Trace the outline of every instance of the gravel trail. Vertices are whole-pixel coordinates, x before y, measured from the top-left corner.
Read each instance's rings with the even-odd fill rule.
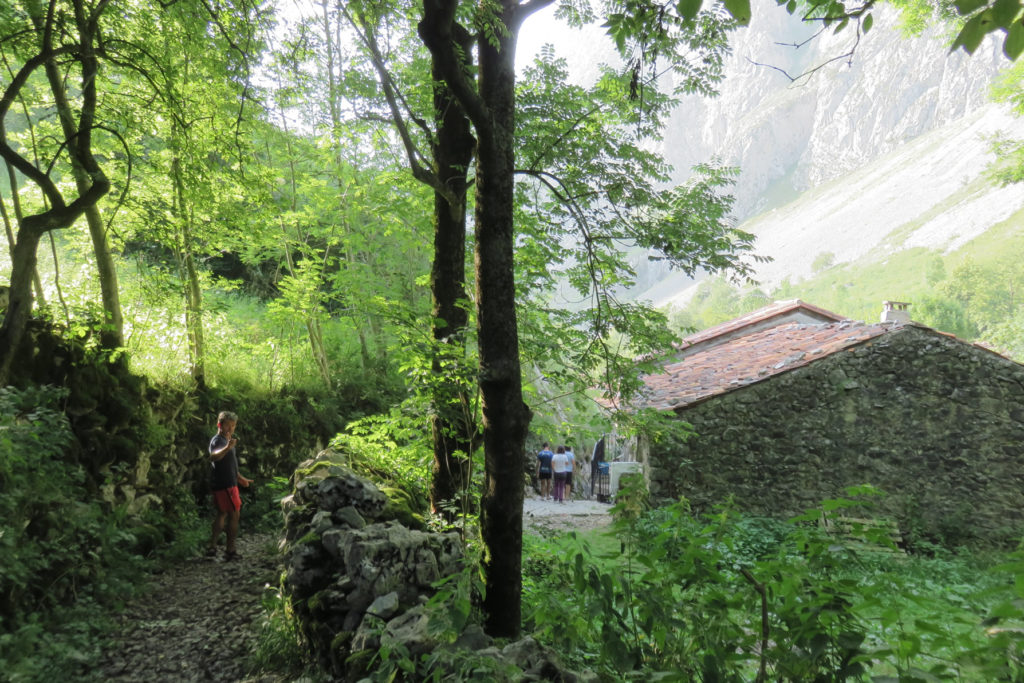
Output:
[[[528,491],[524,500],[523,519],[524,531],[538,533],[545,531],[586,531],[604,527],[610,524],[612,519],[608,511],[611,505],[593,500],[573,500],[562,503],[542,499],[531,491]]]
[[[257,645],[259,617],[263,614],[262,596],[266,586],[276,586],[281,570],[280,562],[274,550],[276,540],[273,534],[246,534],[243,530],[238,539],[239,560],[227,563],[219,556],[215,558],[198,557],[189,559],[153,576],[147,589],[133,599],[118,617],[119,628],[105,648],[101,662],[93,674],[95,681],[147,682],[235,682],[242,681],[268,683],[275,677],[249,675],[249,657]]]

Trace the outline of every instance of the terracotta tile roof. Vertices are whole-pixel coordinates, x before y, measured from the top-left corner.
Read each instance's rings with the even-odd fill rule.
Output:
[[[739,317],[695,333],[684,338],[681,348],[686,348],[693,345],[719,337],[778,318],[782,318],[801,312],[824,323],[829,322],[840,322],[846,319],[843,316],[797,299],[792,300],[778,301]]]
[[[661,372],[644,377],[646,387],[640,406],[661,409],[675,409],[767,378],[799,367],[902,327],[894,324],[867,324],[851,321],[837,323],[807,324],[792,323],[780,325],[732,339],[693,354],[681,361],[666,365]]]
[[[645,361],[655,360],[659,364],[667,364],[679,361],[686,357],[739,336],[755,332],[776,325],[791,323],[813,324],[818,323],[841,322],[847,319],[843,316],[797,299],[778,301],[734,319],[716,325],[683,338],[680,343],[673,344],[673,350],[660,358],[655,354],[640,357],[636,360]]]

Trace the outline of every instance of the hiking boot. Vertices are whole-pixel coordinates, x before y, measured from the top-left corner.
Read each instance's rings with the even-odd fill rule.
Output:
[[[236,561],[240,559],[240,554],[236,551],[226,551],[224,555],[224,561],[229,562]]]

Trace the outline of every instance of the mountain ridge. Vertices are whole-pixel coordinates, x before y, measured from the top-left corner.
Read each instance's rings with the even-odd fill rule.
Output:
[[[998,133],[1024,138],[1024,122],[987,98],[991,82],[1007,64],[994,40],[983,45],[973,56],[947,50],[941,28],[907,39],[900,31],[895,11],[882,11],[873,31],[858,44],[852,62],[826,64],[828,59],[848,49],[843,34],[824,36],[799,54],[790,45],[802,42],[792,18],[769,3],[755,3],[755,16],[745,34],[739,36],[719,99],[687,98],[673,115],[665,134],[664,153],[679,171],[714,156],[741,169],[735,188],[738,228],[756,235],[755,252],[773,260],[754,267],[754,277],[765,290],[813,275],[816,257],[830,254],[836,264],[847,263],[872,253],[921,247],[945,251],[956,248],[1024,207],[1024,185],[1002,185],[985,174],[992,161],[991,138]],[[697,283],[658,264],[640,268],[636,297],[662,307],[685,306]],[[795,73],[825,63],[799,87],[766,83],[763,63]],[[781,47],[778,35],[792,43]]]

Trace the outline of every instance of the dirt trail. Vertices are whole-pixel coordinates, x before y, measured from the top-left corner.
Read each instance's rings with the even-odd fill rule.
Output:
[[[607,526],[612,520],[609,513],[610,505],[593,500],[573,500],[562,503],[542,499],[531,492],[527,492],[524,502],[523,523],[525,532],[552,531],[586,531]]]
[[[259,619],[263,613],[262,597],[265,586],[277,586],[282,566],[275,550],[277,539],[275,534],[247,534],[243,532],[238,541],[241,560],[233,562],[202,557],[190,558],[152,577],[148,588],[132,600],[117,618],[119,627],[105,647],[101,661],[92,674],[92,680],[147,683],[169,681],[185,683],[214,681],[218,682],[275,683],[280,679],[272,675],[252,675],[249,670],[249,657],[257,647]],[[527,532],[585,530],[603,527],[611,521],[607,511],[610,506],[595,501],[577,500],[561,504],[528,495],[524,503],[524,528]]]
[[[93,673],[96,681],[195,682],[204,681],[266,683],[277,680],[272,676],[249,676],[248,661],[257,644],[259,618],[263,611],[261,600],[265,585],[277,586],[281,568],[274,549],[276,538],[270,534],[243,534],[238,539],[239,560],[230,563],[218,558],[191,558],[152,577],[149,587],[132,601],[117,618],[121,627],[104,649],[102,661]]]

